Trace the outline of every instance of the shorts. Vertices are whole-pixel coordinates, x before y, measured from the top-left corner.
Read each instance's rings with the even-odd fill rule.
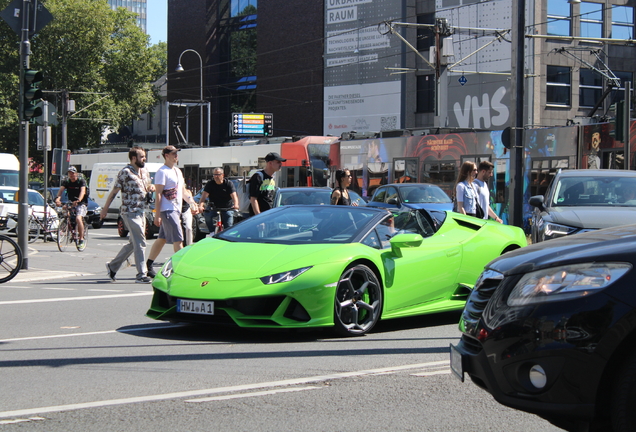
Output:
[[[183,242],[184,241],[182,226],[181,228],[180,212],[172,210],[167,211],[161,211],[161,217],[162,219],[160,229],[158,234],[158,238],[165,239],[167,243]]]
[[[75,207],[77,216],[79,216],[83,217],[87,215],[87,205],[85,204],[79,204]]]

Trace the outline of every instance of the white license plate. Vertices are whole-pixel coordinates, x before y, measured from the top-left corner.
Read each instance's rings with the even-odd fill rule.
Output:
[[[453,373],[464,383],[464,375],[462,359],[462,355],[457,349],[454,345],[450,344],[450,366]]]
[[[214,315],[214,301],[187,300],[183,299],[177,299],[177,312],[184,313],[196,314],[207,315]]]

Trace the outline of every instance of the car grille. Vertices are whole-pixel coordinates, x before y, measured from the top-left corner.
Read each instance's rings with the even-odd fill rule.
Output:
[[[476,327],[489,301],[499,286],[503,279],[503,274],[490,270],[485,270],[480,276],[473,290],[466,303],[462,316],[462,323],[465,331]]]

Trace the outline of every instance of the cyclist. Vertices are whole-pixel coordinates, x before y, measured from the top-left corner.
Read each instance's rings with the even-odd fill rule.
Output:
[[[239,209],[239,199],[235,188],[232,182],[224,178],[224,174],[223,169],[218,167],[213,169],[213,181],[208,181],[203,189],[199,203],[199,212],[203,214],[210,233],[214,233],[215,227],[213,219],[214,215],[212,208],[228,208]],[[234,212],[231,210],[221,212],[221,219],[226,230],[233,225]],[[205,204],[205,200],[209,197],[210,201],[210,206],[204,212]]]
[[[83,248],[85,244],[84,236],[85,230],[83,220],[87,213],[87,208],[88,200],[86,180],[78,174],[77,169],[73,166],[68,167],[68,177],[62,181],[55,202],[56,206],[61,206],[61,197],[64,191],[67,190],[69,200],[76,209],[76,225],[78,230],[79,240],[78,247]]]

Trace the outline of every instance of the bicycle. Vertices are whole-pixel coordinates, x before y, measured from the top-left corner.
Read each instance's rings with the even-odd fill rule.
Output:
[[[23,256],[20,248],[17,243],[10,238],[4,235],[0,235],[0,283],[4,283],[9,281],[15,277],[21,269],[23,262]]]
[[[49,239],[52,241],[56,242],[58,233],[59,221],[58,217],[50,217],[50,211],[46,219],[46,225],[44,221],[44,217],[40,217],[36,216],[32,206],[30,205],[30,210],[28,220],[28,226],[27,239],[28,243],[33,243],[42,235],[44,243]],[[19,233],[20,229],[18,225],[17,232]]]
[[[211,205],[208,210],[217,214],[211,217],[215,228],[213,233],[209,233],[212,235],[216,235],[224,230],[221,214],[221,212],[230,211],[234,211],[234,217],[237,218],[237,211],[233,208],[218,208]]]
[[[80,246],[79,232],[76,226],[76,208],[67,203],[62,206],[62,213],[63,217],[59,224],[57,240],[58,249],[63,253],[67,248],[70,242],[74,242],[78,251],[82,251],[86,248],[88,236],[88,225],[85,217],[83,217],[84,229],[84,244]]]

